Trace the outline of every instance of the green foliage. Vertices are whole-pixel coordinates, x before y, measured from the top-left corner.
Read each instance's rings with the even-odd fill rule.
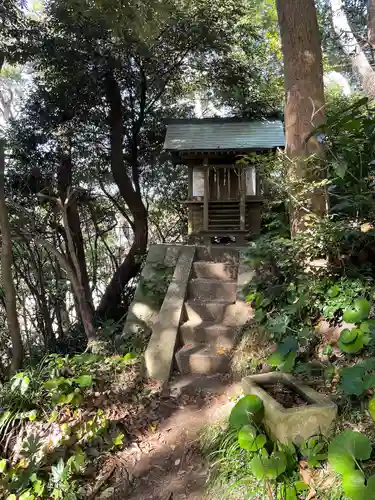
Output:
[[[289,336],[285,338],[283,342],[279,343],[276,350],[268,359],[268,363],[270,366],[277,367],[280,371],[285,372],[290,372],[294,369],[295,361],[297,356],[298,342],[294,337]]]
[[[371,476],[367,481],[360,465],[361,462],[366,461],[370,458],[372,451],[372,445],[370,440],[364,435],[358,432],[346,430],[331,441],[328,448],[328,461],[335,472],[341,474],[342,478],[343,489],[346,495],[352,500],[358,500],[367,496],[372,499],[375,483],[375,476]]]
[[[169,285],[173,275],[174,269],[166,266],[163,264],[159,264],[154,266],[153,267],[154,273],[152,277],[146,280],[142,278],[141,284],[143,293],[147,296],[152,298],[156,303],[160,305],[163,301],[167,291]]]
[[[6,440],[9,432],[21,422],[37,422],[36,430],[44,426],[57,425],[59,430],[57,442],[51,447],[51,443],[35,434],[29,434],[22,442],[20,449],[20,457],[16,462],[2,458],[0,462],[0,495],[5,494],[27,499],[48,498],[74,500],[78,499],[78,481],[88,459],[84,448],[96,446],[105,453],[123,446],[125,435],[111,422],[103,411],[91,412],[84,418],[76,418],[73,424],[65,423],[63,416],[74,414],[87,397],[92,398],[93,391],[99,389],[100,383],[110,383],[117,373],[124,370],[135,358],[129,353],[123,357],[117,356],[110,357],[85,353],[74,357],[52,355],[47,358],[35,369],[17,373],[2,389],[0,396],[3,408],[0,418],[0,439]],[[60,450],[64,451],[62,458]]]
[[[301,453],[303,457],[307,462],[310,467],[317,467],[321,465],[321,463],[327,459],[327,443],[314,437],[302,442],[301,449]]]
[[[359,397],[366,394],[367,392],[375,387],[375,359],[368,359],[351,367],[343,368],[340,373],[341,380],[340,385],[341,390],[347,395],[354,395]]]
[[[364,346],[369,344],[375,331],[375,321],[368,318],[371,308],[371,304],[365,297],[360,297],[355,299],[352,307],[344,310],[343,317],[344,321],[351,323],[355,323],[356,327],[351,329],[347,328],[341,332],[338,342],[338,346],[346,353],[355,354],[362,350]]]
[[[258,423],[263,419],[264,414],[264,410],[262,400],[258,397],[254,395],[247,395],[240,398],[232,410],[229,418],[229,422],[231,426],[238,430],[239,430],[251,422]]]

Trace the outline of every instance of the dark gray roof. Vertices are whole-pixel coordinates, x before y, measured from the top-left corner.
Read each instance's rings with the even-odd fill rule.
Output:
[[[164,147],[165,151],[214,151],[227,150],[236,151],[240,150],[271,149],[285,146],[285,140],[282,121],[278,120],[263,120],[253,121],[247,120],[209,119],[178,120],[167,122],[167,129]]]

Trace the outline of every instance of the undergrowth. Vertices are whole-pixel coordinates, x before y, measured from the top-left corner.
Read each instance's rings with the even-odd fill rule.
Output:
[[[84,473],[89,465],[104,459],[109,454],[123,446],[126,440],[126,430],[115,420],[111,420],[106,411],[92,404],[92,400],[111,386],[124,371],[132,370],[136,361],[135,356],[129,353],[124,356],[109,356],[85,353],[75,356],[66,356],[50,355],[35,367],[16,374],[1,388],[0,399],[2,406],[0,416],[0,497],[9,500],[59,499],[70,500],[87,497],[89,490],[85,489]]]

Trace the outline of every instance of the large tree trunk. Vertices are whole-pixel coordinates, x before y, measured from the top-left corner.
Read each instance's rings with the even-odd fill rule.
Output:
[[[315,137],[308,138],[314,128],[324,121],[324,93],[322,59],[319,33],[314,0],[276,0],[281,36],[284,62],[286,104],[285,109],[286,153],[291,162],[289,177],[291,182],[292,198],[295,202],[291,210],[291,228],[292,234],[305,230],[304,215],[309,212],[322,216],[326,213],[327,205],[327,199],[325,189],[318,187],[312,189],[307,200],[302,200],[300,195],[302,183],[305,187],[309,184],[313,185],[321,181],[323,172],[319,165],[319,158],[322,153],[322,147]],[[318,156],[313,164],[304,160],[312,155]]]
[[[122,298],[123,290],[131,278],[135,277],[141,268],[142,258],[147,249],[148,230],[147,217],[147,211],[143,203],[139,192],[134,187],[130,178],[127,174],[124,160],[123,147],[124,139],[122,105],[121,95],[119,86],[112,72],[109,72],[106,78],[106,92],[109,109],[109,117],[111,152],[111,168],[112,174],[121,194],[133,216],[134,224],[134,238],[132,246],[124,261],[116,271],[105,291],[97,310],[98,318],[116,317]]]
[[[374,100],[375,97],[375,73],[362,49],[352,31],[343,8],[343,0],[330,0],[332,15],[333,27],[343,52],[349,57],[354,71],[357,75],[367,96]],[[374,48],[374,24],[375,0],[369,0],[369,7],[368,32],[370,45]]]
[[[13,373],[21,367],[23,362],[24,353],[17,313],[16,293],[12,273],[12,244],[10,227],[7,208],[5,200],[5,173],[4,142],[0,139],[0,219],[1,241],[1,262],[2,282],[4,290],[7,320],[7,322],[12,344],[12,358],[9,372]]]

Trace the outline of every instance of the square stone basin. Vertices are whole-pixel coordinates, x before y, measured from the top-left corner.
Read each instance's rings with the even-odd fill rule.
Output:
[[[264,424],[272,439],[285,443],[292,441],[298,445],[304,440],[317,435],[328,436],[337,412],[337,405],[326,396],[305,385],[301,384],[291,375],[278,372],[273,372],[245,377],[242,381],[242,386],[245,394],[253,394],[262,399],[264,407]]]

